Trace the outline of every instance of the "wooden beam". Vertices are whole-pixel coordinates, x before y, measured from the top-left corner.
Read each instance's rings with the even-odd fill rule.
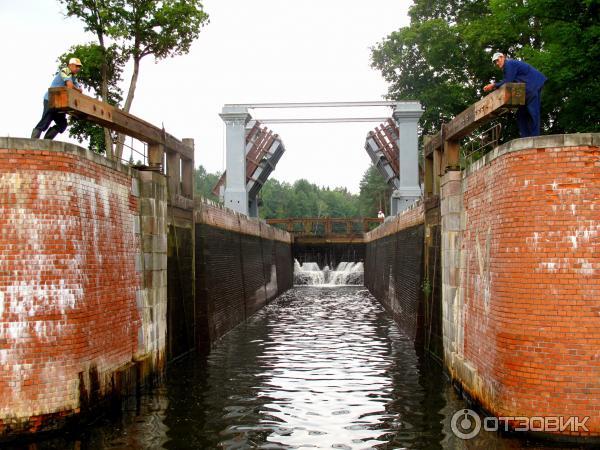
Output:
[[[163,145],[168,150],[178,152],[184,159],[193,159],[193,149],[184,144],[173,136],[161,129],[133,115],[118,109],[111,105],[83,94],[74,89],[61,87],[49,89],[49,107],[98,124],[109,129],[131,136],[150,145]]]
[[[458,140],[466,136],[478,127],[496,117],[500,116],[508,110],[525,104],[525,83],[506,83],[498,89],[492,92],[460,113],[448,123],[444,125],[444,131],[433,136],[429,143],[424,146],[424,152],[426,156],[432,154],[434,150],[442,148],[444,144],[443,141],[454,140]]]

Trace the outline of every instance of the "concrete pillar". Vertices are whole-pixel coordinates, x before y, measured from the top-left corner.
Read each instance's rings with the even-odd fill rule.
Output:
[[[396,214],[404,210],[421,197],[421,190],[419,180],[418,129],[417,131],[418,122],[423,112],[420,102],[416,101],[405,101],[403,102],[398,102],[394,111],[393,116],[397,123],[399,131],[398,148],[399,146],[399,188],[392,194],[391,205],[392,214]]]
[[[220,116],[226,124],[226,171],[225,206],[235,211],[248,215],[249,210],[248,199],[248,195],[246,185],[246,156],[245,127],[251,117],[246,106],[224,106]]]

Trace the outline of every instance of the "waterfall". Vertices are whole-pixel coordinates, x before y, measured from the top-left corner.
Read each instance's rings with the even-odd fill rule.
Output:
[[[342,285],[364,285],[364,268],[362,262],[341,262],[333,271],[326,265],[322,270],[317,263],[311,262],[306,262],[301,265],[296,259],[294,262],[294,285],[301,285],[333,286]]]

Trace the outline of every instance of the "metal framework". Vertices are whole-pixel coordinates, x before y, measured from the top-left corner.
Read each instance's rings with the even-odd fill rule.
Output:
[[[375,107],[382,106],[395,107],[398,102],[390,101],[345,101],[340,102],[291,102],[269,103],[228,104],[224,106],[228,107],[235,107],[237,108],[242,107],[250,109],[291,108],[313,108],[344,107]]]
[[[400,151],[398,147],[399,131],[397,126],[392,119],[386,119],[386,121],[368,133],[365,144],[365,148],[373,163],[387,183],[394,189],[399,189],[399,162],[398,160]]]
[[[278,162],[285,150],[283,143],[279,137],[266,127],[261,127],[261,122],[257,121],[251,121],[246,129],[246,188],[248,193],[249,205],[252,215],[258,212],[253,210],[257,207],[256,200],[259,192]],[[225,171],[222,175],[213,189],[212,193],[222,199],[224,198],[225,188],[227,176]]]
[[[261,120],[262,123],[276,124],[281,124],[294,123],[298,124],[307,123],[341,123],[364,122],[370,123],[377,122],[381,122],[388,119],[385,117],[346,117],[344,118],[284,118],[262,119]]]
[[[386,179],[395,189],[391,199],[392,205],[390,209],[393,215],[397,213],[421,196],[421,189],[419,183],[417,121],[422,113],[420,103],[410,101],[396,102],[388,101],[354,101],[348,102],[257,103],[227,104],[220,115],[226,124],[227,177],[221,179],[213,192],[223,196],[226,206],[244,214],[257,216],[256,195],[273,169],[282,152],[268,152],[274,154],[267,164],[257,165],[254,157],[250,155],[251,150],[248,136],[252,134],[252,124],[249,133],[245,126],[251,119],[248,109],[313,108],[386,107],[394,107],[393,116],[398,125],[388,117],[365,117],[361,116],[329,118],[281,118],[261,119],[260,123],[271,123],[280,124],[371,122],[386,123],[377,129],[372,148],[372,159],[382,161],[375,153],[379,147],[390,167],[389,173],[385,174]]]

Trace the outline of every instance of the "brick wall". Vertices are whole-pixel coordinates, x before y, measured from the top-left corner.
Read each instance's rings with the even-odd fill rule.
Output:
[[[196,230],[196,312],[197,344],[199,349],[208,351],[213,343],[234,327],[245,320],[278,295],[291,287],[293,282],[293,263],[291,249],[291,236],[286,232],[220,207],[207,203],[199,203],[195,212]]]
[[[421,339],[423,312],[422,291],[423,269],[424,209],[421,203],[388,221],[365,235],[366,246],[365,269],[365,285],[392,315],[403,331],[415,340]]]
[[[143,320],[136,301],[143,284],[139,265],[140,235],[138,185],[134,182],[131,170],[72,145],[38,140],[2,138],[0,142],[0,437],[21,431],[34,431],[51,427],[53,422],[89,407],[116,386],[115,374],[130,365],[133,358],[143,356],[140,335]]]
[[[454,327],[448,336],[446,363],[452,374],[483,407],[494,414],[505,416],[589,416],[587,423],[590,433],[581,432],[583,436],[600,436],[600,206],[600,134],[547,136],[530,139],[519,139],[500,147],[463,173],[461,196],[461,223],[458,242],[459,254],[448,262],[449,270],[458,269],[457,290],[445,291],[444,308]],[[445,241],[446,251],[452,242]]]

